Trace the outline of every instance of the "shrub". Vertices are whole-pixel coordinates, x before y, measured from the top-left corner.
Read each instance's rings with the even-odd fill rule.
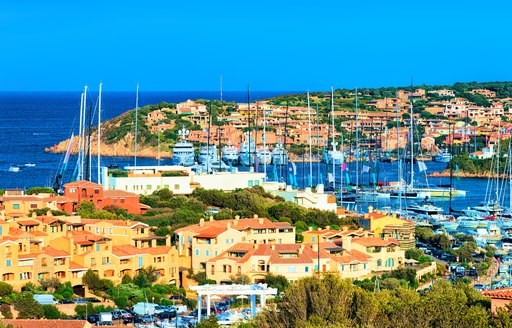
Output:
[[[3,318],[8,319],[13,319],[13,316],[10,305],[6,304],[2,304],[1,306],[0,304],[0,313],[2,314]]]
[[[59,319],[63,316],[61,312],[58,310],[56,306],[52,305],[42,305],[42,307],[45,319]]]
[[[1,297],[9,295],[13,292],[13,287],[9,284],[4,282],[0,282],[0,295]]]

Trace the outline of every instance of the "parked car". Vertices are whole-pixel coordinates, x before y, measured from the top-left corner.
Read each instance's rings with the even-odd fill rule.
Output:
[[[154,318],[152,315],[145,314],[145,315],[140,316],[139,320],[141,321],[139,322],[148,323],[152,323],[156,322],[155,316]]]
[[[100,315],[99,314],[96,314],[92,315],[88,315],[86,318],[86,319],[89,323],[94,324],[98,323],[100,319]]]
[[[227,302],[219,302],[215,303],[216,308],[220,311],[225,311],[229,309],[229,303]]]
[[[130,319],[134,316],[126,310],[118,309],[116,310],[111,311],[112,315],[114,320],[119,319],[125,319],[130,318]]]
[[[74,304],[74,300],[66,299],[62,299],[64,300],[61,300],[57,303],[62,304]]]
[[[87,300],[82,298],[77,298],[75,299],[74,300],[74,304],[86,304],[87,302]]]
[[[171,295],[169,299],[173,301],[181,301],[183,300],[183,296],[179,295]]]
[[[471,276],[476,277],[474,276],[478,276],[477,269],[475,267],[471,267],[469,270],[469,271],[468,275]]]
[[[50,294],[34,294],[33,297],[35,301],[42,305],[51,305],[56,304],[58,303],[54,296]]]
[[[85,298],[86,302],[96,303],[100,303],[102,301],[97,298],[93,297],[87,297],[89,298]]]

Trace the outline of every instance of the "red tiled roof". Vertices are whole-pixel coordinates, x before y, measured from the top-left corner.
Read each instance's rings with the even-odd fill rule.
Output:
[[[5,326],[10,325],[15,328],[84,328],[91,327],[91,324],[84,320],[51,320],[47,319],[43,320],[37,319],[2,319],[1,321]]]
[[[382,247],[387,246],[393,244],[398,244],[397,240],[392,238],[390,238],[386,240],[380,238],[372,237],[369,237],[365,238],[353,238],[351,242],[356,243],[367,247],[372,246],[378,246]]]
[[[144,254],[146,252],[142,252],[142,249],[140,249],[132,245],[120,245],[116,246],[112,246],[112,254],[115,256],[120,257],[135,256],[140,254]]]
[[[234,230],[242,231],[250,228],[257,229],[273,229],[289,227],[292,228],[293,226],[286,222],[273,222],[267,218],[249,218],[245,219],[241,219],[204,221],[204,225],[197,224],[178,229],[174,232],[179,233],[185,231],[191,231],[196,233],[200,233],[204,230],[210,228],[223,228],[227,229],[228,223]]]
[[[36,252],[38,253],[19,254],[18,257],[18,259],[32,259],[44,253],[40,252]]]
[[[43,248],[43,252],[55,258],[66,257],[70,257],[70,254],[65,251],[56,249],[52,247],[48,246]]]
[[[211,228],[207,228],[199,232],[199,234],[194,237],[203,238],[213,238],[218,236],[228,230],[227,228],[219,227],[209,227]]]
[[[88,268],[79,264],[76,263],[72,261],[70,261],[69,268],[68,270],[72,271],[87,270],[88,270]]]
[[[100,222],[107,223],[113,226],[128,227],[132,228],[138,225],[141,225],[148,226],[148,225],[142,222],[137,221],[125,220],[111,220],[91,219],[82,219],[81,222],[85,224],[88,224],[93,225]]]
[[[73,187],[74,188],[91,188],[89,187],[97,188],[101,188],[103,187],[99,184],[92,182],[84,180],[79,180],[81,181],[71,182],[63,185],[65,189]]]
[[[17,221],[18,224],[22,226],[29,226],[40,225],[41,222],[34,220],[25,220],[21,221]]]
[[[489,290],[482,291],[482,295],[494,299],[503,299],[512,300],[512,288],[501,288],[503,289]]]
[[[139,195],[129,192],[121,190],[104,190],[103,194],[104,198],[117,197],[130,197],[139,198]]]
[[[18,240],[19,239],[15,237],[11,237],[7,236],[6,237],[0,238],[0,244],[2,244],[6,242],[14,242]]]

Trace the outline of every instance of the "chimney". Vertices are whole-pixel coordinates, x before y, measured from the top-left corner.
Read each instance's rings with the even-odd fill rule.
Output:
[[[318,231],[322,231],[322,228],[318,227],[317,230]]]
[[[231,227],[231,222],[228,221],[227,224],[227,229],[230,229]]]
[[[204,219],[205,218],[201,218],[199,224],[199,226],[204,226],[204,222],[205,224]]]
[[[239,220],[240,218],[239,214],[238,216],[237,214],[235,217],[235,220]]]
[[[271,250],[275,250],[275,244],[271,244]]]
[[[32,213],[31,217],[34,218],[38,217],[37,216],[36,212],[32,212]]]
[[[239,222],[239,216],[236,216],[235,218],[234,225],[237,226]]]
[[[256,243],[254,244],[253,245],[254,249],[258,249],[259,245]]]
[[[368,206],[368,213],[372,213],[373,211],[373,207],[372,206]]]
[[[368,231],[365,231],[364,234],[364,238],[368,238]]]
[[[209,216],[209,221],[212,222],[214,221],[214,219],[212,215]]]
[[[313,231],[313,229],[310,225],[308,228],[308,231]]]
[[[343,232],[347,232],[348,230],[348,226],[342,226],[342,230]]]
[[[257,216],[259,215],[255,214],[254,213],[253,218],[257,219],[259,217]]]
[[[352,237],[348,236],[343,236],[342,239],[342,245],[343,249],[347,250],[351,250],[351,241]]]
[[[314,244],[311,244],[312,249],[314,252],[318,252],[318,244],[316,243],[312,243]]]
[[[301,244],[299,250],[299,254],[302,254],[305,247],[305,245],[303,244]]]
[[[51,210],[48,210],[46,214],[48,216],[52,216],[53,215]]]
[[[328,224],[325,228],[326,230],[330,230],[330,226]]]
[[[264,219],[262,218],[258,218],[258,222],[259,224],[263,224],[264,223]]]

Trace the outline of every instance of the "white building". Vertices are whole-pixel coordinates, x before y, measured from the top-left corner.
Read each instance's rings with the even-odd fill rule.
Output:
[[[195,188],[218,189],[226,191],[232,191],[236,189],[262,185],[264,177],[263,173],[232,171],[234,172],[223,172],[210,174],[204,173],[194,173],[190,168],[179,166],[128,166],[124,168],[128,171],[127,176],[110,176],[107,168],[103,168],[103,186],[105,190],[120,190],[132,192],[141,195],[148,195],[158,190],[167,188],[175,194],[182,194],[184,195],[191,194]]]

